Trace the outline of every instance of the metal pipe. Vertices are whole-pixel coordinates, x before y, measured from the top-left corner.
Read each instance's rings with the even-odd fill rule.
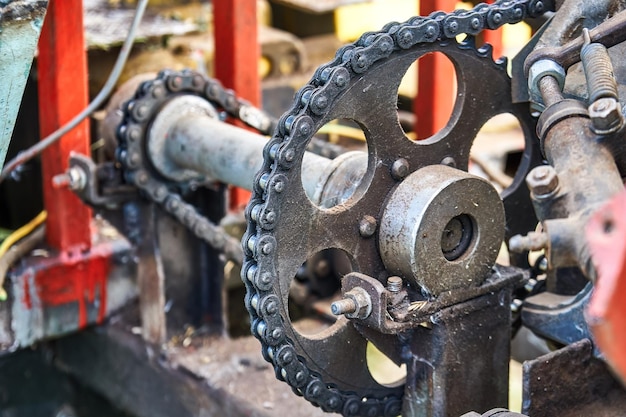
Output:
[[[196,114],[178,118],[169,130],[164,152],[168,158],[180,168],[196,171],[213,179],[239,187],[251,190],[256,173],[260,170],[263,162],[263,151],[266,141],[265,137],[225,123],[211,117],[200,117]],[[302,182],[306,193],[313,200],[315,190],[332,160],[317,155],[306,151],[302,164]]]

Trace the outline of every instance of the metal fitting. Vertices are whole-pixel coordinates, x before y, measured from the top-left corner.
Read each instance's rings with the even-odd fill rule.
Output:
[[[371,314],[372,308],[371,298],[367,291],[360,287],[355,287],[344,294],[344,299],[336,301],[331,304],[331,312],[335,315],[344,315],[349,318],[365,319]]]
[[[519,299],[514,299],[511,304],[510,306],[511,310],[511,312],[516,313],[518,313],[521,309],[523,305],[523,301]]]
[[[66,187],[73,191],[78,191],[82,190],[86,187],[87,183],[87,175],[83,169],[75,166],[68,169],[67,173],[58,174],[52,178],[53,187],[58,189]]]
[[[401,278],[397,276],[392,276],[387,279],[387,289],[389,292],[396,293],[400,292],[402,290],[403,284],[402,278]]]
[[[536,232],[529,232],[526,236],[520,235],[516,235],[512,237],[509,241],[509,251],[517,253],[522,253],[526,251],[531,251],[540,250],[548,248],[549,242],[549,237],[546,233]]]
[[[405,158],[401,158],[395,161],[394,161],[391,168],[391,172],[392,176],[395,180],[400,181],[406,177],[410,172],[410,167],[408,162]]]
[[[377,222],[375,218],[369,215],[365,215],[360,222],[359,227],[359,232],[362,237],[371,237],[375,233],[377,226]]]
[[[604,135],[616,132],[624,125],[624,117],[621,110],[619,102],[614,98],[600,98],[591,104],[588,109],[590,117],[592,121],[592,130],[599,135]]]
[[[558,190],[559,180],[556,171],[551,165],[542,165],[534,168],[526,177],[526,182],[529,189],[535,198],[545,198],[554,194]]]
[[[561,90],[563,89],[565,81],[566,73],[562,66],[561,66],[554,61],[547,59],[542,59],[532,64],[529,70],[528,81],[528,87],[532,103],[543,103],[543,100],[540,87],[539,85],[542,78],[546,76],[551,76],[557,81]]]

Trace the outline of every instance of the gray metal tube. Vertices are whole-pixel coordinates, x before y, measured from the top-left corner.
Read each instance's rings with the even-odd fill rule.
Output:
[[[198,114],[179,118],[169,131],[165,152],[168,158],[182,169],[191,169],[216,180],[246,189],[251,190],[256,173],[260,170],[263,162],[263,149],[267,138],[209,117],[198,117]],[[323,173],[333,161],[306,151],[302,166],[302,182],[307,195],[312,198]]]

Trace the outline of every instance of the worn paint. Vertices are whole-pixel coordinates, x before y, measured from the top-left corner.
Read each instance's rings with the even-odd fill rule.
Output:
[[[110,262],[114,247],[109,243],[101,243],[94,246],[88,251],[72,250],[63,252],[47,258],[30,258],[24,270],[12,279],[12,289],[14,296],[12,328],[17,342],[20,346],[27,346],[38,340],[80,329],[88,325],[101,323],[105,318],[111,305],[107,300],[110,271]]]
[[[0,20],[0,77],[3,81],[0,85],[0,169],[3,166],[31,66],[48,3],[47,1],[22,0],[24,1],[0,1]]]

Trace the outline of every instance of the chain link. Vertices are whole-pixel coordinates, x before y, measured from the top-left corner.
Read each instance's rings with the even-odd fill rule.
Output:
[[[120,145],[117,157],[124,167],[125,177],[128,182],[134,184],[148,198],[160,206],[198,237],[215,249],[223,252],[227,259],[241,265],[243,258],[243,252],[239,240],[232,237],[223,229],[196,211],[193,206],[183,201],[180,195],[172,191],[177,185],[166,180],[152,170],[145,156],[145,139],[148,133],[149,123],[162,106],[172,97],[179,94],[191,94],[199,96],[207,100],[216,108],[256,129],[262,134],[270,134],[274,128],[274,123],[272,118],[246,101],[237,97],[232,90],[225,89],[219,82],[192,71],[181,72],[161,71],[155,80],[144,82],[137,91],[134,98],[125,105],[123,121],[118,131]]]
[[[251,332],[261,341],[263,357],[273,365],[278,378],[288,383],[295,392],[326,411],[340,413],[346,416],[396,416],[401,413],[402,398],[391,394],[382,398],[363,398],[362,394],[342,391],[324,382],[321,377],[307,367],[306,359],[298,355],[291,340],[286,337],[286,325],[279,312],[280,294],[274,293],[274,281],[278,279],[276,260],[277,244],[274,229],[280,218],[280,202],[288,196],[288,173],[302,154],[313,132],[314,126],[332,110],[334,101],[349,85],[353,78],[363,76],[375,63],[391,56],[395,51],[408,49],[427,43],[446,41],[462,34],[475,35],[486,29],[496,29],[506,24],[519,22],[528,17],[536,17],[554,8],[553,0],[512,0],[497,2],[491,5],[480,4],[470,10],[461,10],[450,13],[436,12],[427,17],[415,17],[404,23],[389,23],[382,31],[363,34],[355,43],[340,48],[333,61],[318,68],[311,81],[297,93],[293,106],[280,120],[275,133],[264,149],[264,163],[254,182],[253,196],[246,210],[247,228],[243,238],[245,259],[241,276],[247,288],[246,305],[251,317]]]

